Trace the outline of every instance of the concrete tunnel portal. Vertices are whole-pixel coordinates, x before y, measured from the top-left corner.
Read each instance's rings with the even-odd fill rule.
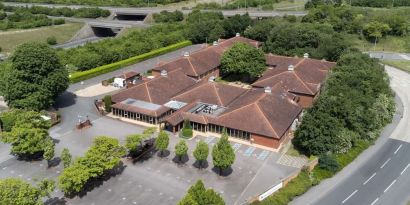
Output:
[[[131,13],[116,13],[114,17],[115,20],[133,21],[144,21],[147,16],[147,14]]]

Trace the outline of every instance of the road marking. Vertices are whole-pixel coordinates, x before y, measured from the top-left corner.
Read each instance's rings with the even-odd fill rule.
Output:
[[[388,191],[388,189],[396,182],[396,178],[384,191],[384,193]]]
[[[401,175],[405,172],[410,165],[410,162],[402,171],[400,174]]]
[[[386,160],[380,168],[382,169],[391,159],[390,157],[388,160]]]
[[[379,199],[380,198],[376,198],[371,204],[372,205],[374,205]]]
[[[269,155],[269,151],[265,150],[259,154],[258,159],[261,160],[265,160],[268,155]]]
[[[363,184],[364,185],[365,185],[377,174],[375,173],[369,177]]]
[[[342,205],[343,204],[355,194],[359,191],[356,189],[355,191],[350,194],[347,198],[342,201]]]
[[[394,154],[395,154],[399,151],[402,146],[402,144],[400,144],[400,146],[395,150]]]
[[[249,147],[245,152],[245,154],[244,155],[248,157],[250,157],[255,149],[257,148],[254,147]]]
[[[233,151],[236,152],[241,146],[241,144],[237,143],[236,143],[231,147],[235,150]]]

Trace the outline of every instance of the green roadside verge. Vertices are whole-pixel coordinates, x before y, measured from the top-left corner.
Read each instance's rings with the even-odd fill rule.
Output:
[[[381,62],[385,64],[399,69],[407,72],[410,72],[410,61],[406,60],[381,60]]]
[[[332,177],[346,166],[351,162],[373,143],[363,140],[359,140],[347,153],[334,155],[340,166],[340,167],[336,172],[332,172],[321,168],[317,165],[310,173],[306,170],[301,171],[299,175],[288,183],[288,185],[278,191],[266,199],[260,202],[256,202],[253,204],[264,205],[286,205],[291,202],[294,198],[303,194],[309,190],[309,188],[318,184],[323,180]]]
[[[107,73],[123,68],[123,67],[131,65],[163,54],[174,51],[187,46],[192,45],[192,41],[183,41],[172,45],[161,48],[136,56],[123,60],[113,63],[97,67],[89,70],[77,72],[72,73],[70,76],[70,82],[73,83],[79,82],[85,80]]]

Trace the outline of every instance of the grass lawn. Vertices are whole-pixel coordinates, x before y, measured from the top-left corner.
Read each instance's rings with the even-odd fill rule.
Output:
[[[349,35],[349,37],[354,46],[362,51],[376,51],[397,52],[401,52],[406,53],[410,52],[410,37],[387,36],[387,37],[380,39],[376,46],[377,47],[374,47],[374,43],[369,41],[365,39],[359,39],[359,35]]]
[[[402,60],[382,60],[382,63],[384,63],[388,65],[392,66],[407,72],[410,72],[410,61]]]
[[[13,51],[15,47],[23,43],[31,41],[41,42],[45,42],[48,37],[52,36],[56,37],[58,43],[64,42],[72,38],[77,31],[84,25],[80,23],[68,23],[61,25],[44,27],[32,29],[22,30],[11,30],[3,32],[0,32],[0,47],[2,47],[2,52],[8,53]]]

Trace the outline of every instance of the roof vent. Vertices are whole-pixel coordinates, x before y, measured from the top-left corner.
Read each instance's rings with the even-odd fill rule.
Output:
[[[288,71],[294,71],[294,67],[295,69],[294,65],[289,65],[288,67]]]
[[[309,58],[309,54],[307,53],[306,53],[302,56],[306,59],[307,58]]]
[[[167,71],[165,70],[161,70],[161,74],[160,72],[161,76],[167,76]]]
[[[264,88],[264,92],[267,93],[272,93],[272,88],[268,86]]]
[[[240,33],[236,33],[236,35],[234,36],[239,37],[240,35]]]
[[[183,56],[185,57],[189,57],[190,56],[189,52],[184,52]]]
[[[214,82],[215,80],[215,76],[210,76],[208,80],[208,82]]]
[[[213,43],[213,46],[217,46],[218,44],[217,40],[216,42],[215,40]]]

